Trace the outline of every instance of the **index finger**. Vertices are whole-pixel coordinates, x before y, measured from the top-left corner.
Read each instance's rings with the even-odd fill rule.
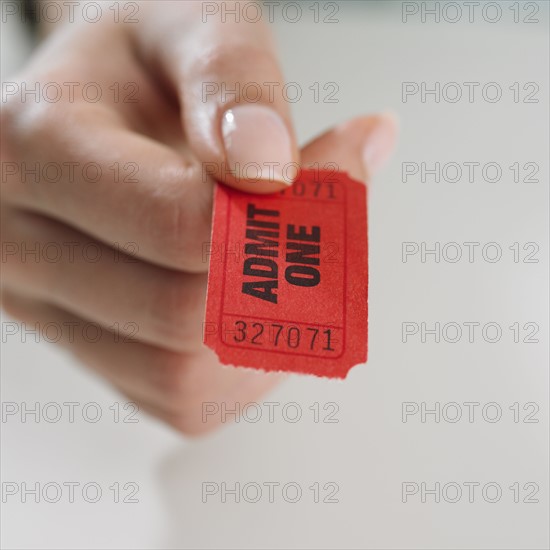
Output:
[[[140,258],[162,266],[192,272],[207,271],[207,265],[202,256],[202,250],[210,235],[213,181],[202,174],[200,164],[190,155],[185,156],[146,136],[135,133],[118,123],[109,112],[96,108],[58,105],[42,112],[40,116],[27,120],[28,130],[23,138],[24,144],[20,149],[33,152],[33,156],[18,163],[13,162],[5,171],[5,181],[2,185],[3,197],[8,203],[55,218],[111,246],[131,243]]]

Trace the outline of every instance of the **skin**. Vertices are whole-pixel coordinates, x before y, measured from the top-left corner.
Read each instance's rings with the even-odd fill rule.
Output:
[[[57,262],[26,260],[17,254],[7,256],[2,266],[2,305],[9,314],[29,324],[74,323],[74,333],[63,332],[61,344],[139,406],[185,434],[196,435],[215,427],[215,419],[202,422],[202,402],[244,403],[256,399],[280,380],[282,375],[220,366],[215,354],[201,344],[208,264],[202,256],[202,245],[210,240],[214,179],[203,176],[202,163],[220,165],[226,160],[220,129],[223,112],[232,107],[216,96],[201,101],[202,82],[284,82],[268,30],[261,23],[243,24],[200,21],[200,2],[169,2],[160,9],[158,1],[155,8],[143,3],[139,24],[60,24],[53,29],[15,79],[21,82],[98,82],[104,91],[115,82],[136,82],[139,88],[138,103],[115,102],[108,92],[97,104],[83,100],[79,86],[71,102],[65,90],[61,102],[23,102],[16,95],[1,107],[1,162],[26,163],[100,163],[103,176],[95,183],[84,181],[78,168],[72,181],[67,177],[55,182],[23,180],[20,174],[10,175],[2,183],[1,205],[2,243],[42,250],[49,243],[76,243],[74,256],[66,246]],[[378,161],[392,149],[396,126],[385,116],[360,117],[332,129],[298,151],[288,105],[278,99],[268,105],[280,114],[291,136],[293,158],[302,165],[335,162],[357,180],[366,180],[371,167],[365,164],[365,148],[376,148]],[[220,175],[221,183],[256,193],[273,192],[286,186],[278,182],[253,182]],[[112,164],[139,163],[137,182],[114,181]],[[83,336],[82,328],[91,321],[104,327],[96,343]],[[98,262],[87,261],[82,252],[88,245],[101,252]],[[135,243],[129,256],[114,243]]]

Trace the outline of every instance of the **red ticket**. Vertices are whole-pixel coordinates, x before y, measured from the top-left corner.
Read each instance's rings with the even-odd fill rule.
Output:
[[[279,193],[267,195],[254,195],[237,191],[220,184],[215,191],[212,240],[204,250],[210,261],[204,336],[204,343],[215,351],[222,363],[273,371],[288,371],[343,379],[352,367],[367,360],[368,252],[367,241],[366,186],[341,172],[304,170],[292,186]]]

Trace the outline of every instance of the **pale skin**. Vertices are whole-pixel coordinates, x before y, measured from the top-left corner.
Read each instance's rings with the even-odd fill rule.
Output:
[[[244,403],[255,400],[279,381],[282,375],[220,365],[214,353],[201,344],[208,264],[203,257],[203,246],[210,238],[214,178],[204,175],[204,165],[220,166],[229,159],[221,128],[224,113],[236,106],[215,95],[201,97],[202,83],[284,82],[269,31],[263,24],[200,22],[200,2],[143,3],[139,24],[127,25],[110,21],[94,24],[58,23],[13,80],[29,82],[96,82],[107,91],[113,82],[134,82],[139,86],[138,103],[115,102],[109,93],[96,104],[83,99],[78,87],[72,100],[25,102],[15,94],[1,108],[1,161],[30,165],[49,163],[99,163],[103,176],[94,184],[79,179],[79,169],[69,178],[49,183],[11,174],[2,184],[2,241],[23,248],[45,247],[49,243],[73,243],[57,261],[23,261],[20,254],[7,255],[2,266],[2,300],[5,311],[28,324],[47,323],[76,327],[72,333],[65,331],[60,343],[139,406],[185,434],[199,434],[212,428],[216,421],[202,422],[202,402]],[[363,182],[384,162],[392,149],[396,131],[393,119],[386,115],[361,116],[332,129],[298,150],[289,105],[280,97],[260,102],[280,116],[289,141],[285,159],[304,165],[331,162]],[[289,184],[276,178],[250,180],[219,173],[222,184],[257,193],[275,192]],[[112,164],[138,163],[137,182],[115,181]],[[79,328],[91,322],[103,327],[100,340],[91,343]],[[81,252],[89,244],[101,252],[99,261],[89,262]],[[116,248],[133,242],[129,257]],[[269,136],[255,137],[266,141],[263,151],[269,159]],[[273,160],[282,160],[281,147],[273,153]]]

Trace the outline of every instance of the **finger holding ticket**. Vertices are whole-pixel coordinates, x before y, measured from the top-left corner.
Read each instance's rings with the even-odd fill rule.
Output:
[[[48,326],[53,322],[62,327],[77,327],[63,332],[61,342],[84,363],[103,376],[145,410],[186,434],[198,434],[213,429],[217,423],[203,423],[201,403],[222,401],[229,404],[257,399],[281,379],[274,373],[265,376],[263,369],[273,371],[288,368],[293,372],[312,372],[322,375],[342,377],[355,361],[363,361],[366,333],[363,326],[357,348],[344,339],[332,315],[343,315],[342,305],[331,300],[343,296],[340,284],[342,249],[336,247],[343,221],[325,225],[339,213],[342,185],[327,180],[319,183],[306,181],[288,189],[277,204],[263,207],[261,202],[253,202],[255,210],[240,209],[241,225],[238,233],[239,259],[226,258],[237,276],[244,277],[244,246],[251,243],[256,254],[251,254],[250,272],[224,304],[236,309],[226,309],[225,313],[256,315],[269,305],[271,319],[246,319],[246,338],[227,351],[244,354],[236,359],[216,349],[224,363],[256,367],[261,370],[222,367],[215,353],[202,344],[206,274],[181,272],[146,263],[142,257],[134,256],[125,261],[124,255],[102,247],[101,261],[92,263],[62,258],[62,263],[41,262],[21,263],[14,255],[3,266],[3,278],[16,282],[19,289],[32,288],[32,299],[24,299],[13,293],[4,293],[3,305],[12,315],[30,326]],[[331,162],[355,180],[367,180],[367,174],[381,164],[391,150],[395,134],[395,122],[386,116],[369,116],[343,124],[318,137],[301,151],[302,164],[320,175],[322,166]],[[20,223],[8,222],[8,215],[1,218],[9,230],[4,236],[7,241],[24,243],[78,242],[83,250],[94,240],[60,224],[11,212],[10,216],[18,215]],[[278,224],[278,258],[257,254],[266,248],[261,241],[246,236],[246,228],[273,231],[274,227],[261,227],[263,223]],[[234,251],[221,239],[210,251],[210,293],[221,291],[222,271],[220,250]],[[57,306],[41,301],[38,294],[58,275],[60,267],[65,277]],[[206,269],[208,257],[201,261],[202,228],[190,226],[189,243],[197,244],[199,265]],[[274,264],[258,265],[258,260],[277,260],[277,279],[254,276],[256,269],[272,269]],[[82,330],[92,322],[104,323],[101,339],[91,341]],[[244,325],[228,326],[228,337],[241,340]],[[272,292],[277,294],[277,303],[254,296],[254,291]],[[285,200],[296,208],[306,204],[305,214],[279,208]],[[366,270],[355,279],[360,290],[366,288]],[[276,313],[276,308],[296,312],[299,317],[288,318]],[[203,327],[212,332],[219,322],[219,313]],[[110,333],[113,326],[134,328],[131,333]],[[322,216],[313,213],[314,200],[322,201]],[[203,203],[190,192],[192,209]],[[347,359],[348,348],[354,354],[348,364],[336,363]],[[248,282],[249,294],[242,294],[242,282]],[[101,285],[101,293],[88,293],[93,286]],[[263,322],[263,335],[255,336],[261,328],[251,324]],[[359,242],[364,242],[366,232],[357,232]],[[264,215],[263,210],[277,211],[278,216]],[[318,285],[306,286],[316,281],[316,270],[321,278]],[[364,192],[361,184],[355,184],[356,193]],[[216,302],[209,299],[209,316]],[[345,355],[338,359],[332,357],[343,350]],[[240,319],[226,316],[226,323]],[[254,201],[262,199],[263,195],[252,195]],[[253,305],[244,307],[241,297]],[[290,353],[277,353],[279,346]],[[318,245],[320,254],[310,253]],[[319,266],[310,260],[319,258]],[[263,340],[263,348],[255,343]],[[268,238],[256,233],[251,236]]]

